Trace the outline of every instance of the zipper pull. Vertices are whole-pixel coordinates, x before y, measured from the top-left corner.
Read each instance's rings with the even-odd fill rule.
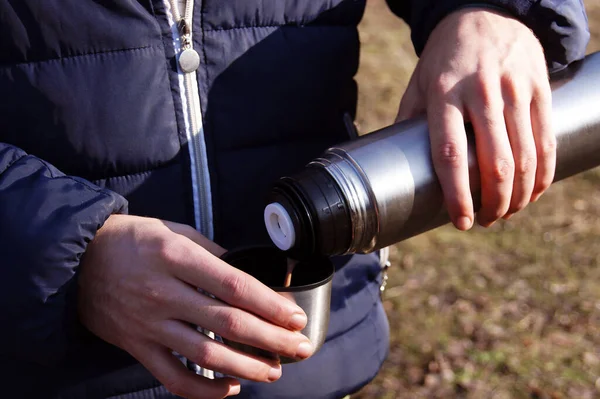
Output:
[[[178,29],[180,34],[181,46],[182,50],[178,58],[179,66],[184,73],[190,73],[195,72],[199,68],[200,62],[200,57],[197,51],[193,49],[191,30],[191,26],[187,22],[185,18],[182,18],[178,24]]]

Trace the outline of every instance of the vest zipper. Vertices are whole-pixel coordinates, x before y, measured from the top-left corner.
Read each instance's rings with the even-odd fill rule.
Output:
[[[200,65],[200,58],[198,52],[193,48],[192,29],[193,12],[195,0],[186,0],[183,18],[179,10],[178,0],[164,0],[169,23],[172,29],[174,47],[176,55],[179,74],[178,74],[188,147],[190,155],[195,224],[196,229],[211,240],[214,238],[210,178],[207,159],[207,151],[204,136],[200,99],[196,72]],[[214,372],[200,367],[182,356],[178,356],[190,370],[207,378],[215,378]],[[215,333],[198,326],[197,330],[215,340]]]
[[[181,16],[177,0],[167,0],[172,13],[167,12],[172,29],[179,73],[179,82],[182,95],[182,101],[188,147],[190,155],[193,193],[195,228],[212,241],[214,235],[213,226],[211,189],[206,147],[197,77],[197,70],[200,65],[200,58],[198,53],[193,47],[192,35],[194,0],[186,0],[184,15]]]

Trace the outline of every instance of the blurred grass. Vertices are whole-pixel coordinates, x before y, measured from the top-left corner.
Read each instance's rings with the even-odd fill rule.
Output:
[[[600,398],[600,168],[553,185],[543,197],[507,222],[501,221],[489,229],[477,228],[464,234],[446,226],[396,245],[392,250],[393,265],[384,303],[391,325],[391,353],[378,377],[353,398],[582,398]],[[362,50],[359,74],[359,111],[357,122],[360,132],[369,132],[393,123],[398,105],[417,60],[414,53],[406,25],[390,13],[383,0],[369,0],[366,14],[360,26]],[[594,0],[586,3],[592,36],[587,52],[600,51],[600,1]]]

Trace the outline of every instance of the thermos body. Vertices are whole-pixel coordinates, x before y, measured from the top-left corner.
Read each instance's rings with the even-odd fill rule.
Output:
[[[274,186],[269,205],[265,208],[265,223],[274,244],[301,257],[312,254],[333,255],[349,253],[367,253],[404,240],[449,222],[443,199],[443,194],[433,164],[426,118],[418,118],[396,124],[348,142],[330,148],[296,175],[282,178]],[[600,165],[600,53],[594,53],[551,78],[553,127],[557,140],[557,167],[554,182]],[[480,178],[476,160],[474,135],[467,125],[468,141],[469,176],[474,205],[478,209],[480,198]]]

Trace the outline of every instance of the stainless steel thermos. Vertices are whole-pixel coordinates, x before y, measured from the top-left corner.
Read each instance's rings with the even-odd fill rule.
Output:
[[[432,163],[428,127],[424,117],[393,125],[343,144],[331,147],[297,174],[279,179],[274,185],[264,212],[265,225],[273,242],[294,257],[301,258],[313,255],[333,255],[371,252],[409,238],[449,222],[449,218],[444,207],[443,194]],[[557,167],[554,182],[600,165],[600,52],[588,56],[552,77],[553,126],[557,139]],[[476,160],[474,138],[471,130],[469,134],[469,173],[474,204],[477,210],[480,199],[480,183]]]

